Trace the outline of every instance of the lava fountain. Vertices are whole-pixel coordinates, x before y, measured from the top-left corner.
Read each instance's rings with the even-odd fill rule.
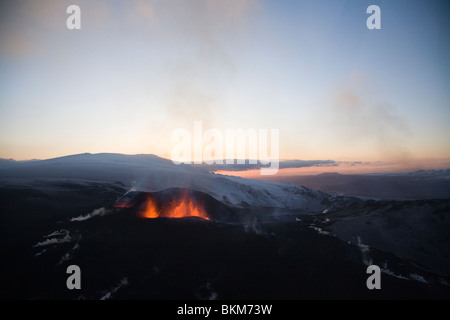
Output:
[[[169,202],[164,203],[160,206],[150,197],[148,198],[144,207],[139,213],[140,218],[156,218],[160,217],[179,218],[187,217],[192,216],[199,217],[204,219],[211,220],[202,205],[199,204],[191,198],[185,193],[182,197],[173,200]]]

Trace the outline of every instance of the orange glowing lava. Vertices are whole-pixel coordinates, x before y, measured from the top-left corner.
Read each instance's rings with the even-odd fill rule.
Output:
[[[179,218],[191,216],[199,217],[205,219],[210,220],[207,214],[202,205],[197,204],[185,194],[182,198],[173,200],[172,202],[164,204],[160,209],[150,197],[147,201],[145,208],[140,212],[139,216],[143,218],[155,218],[160,217]]]
[[[145,218],[156,218],[160,216],[159,211],[151,198],[149,198],[143,211],[140,212],[140,217]]]

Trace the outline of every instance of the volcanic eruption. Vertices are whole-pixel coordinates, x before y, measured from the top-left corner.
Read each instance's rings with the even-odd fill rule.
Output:
[[[144,206],[142,210],[140,210],[139,215],[142,218],[156,218],[160,217],[179,218],[187,217],[192,216],[199,217],[207,220],[211,220],[210,219],[203,206],[193,199],[185,193],[180,197],[176,197],[170,201],[164,202],[160,204],[151,197],[148,197]]]

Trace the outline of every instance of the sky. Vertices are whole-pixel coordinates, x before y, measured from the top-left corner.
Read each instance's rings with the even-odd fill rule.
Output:
[[[180,127],[193,133],[194,121],[202,121],[204,129],[213,128],[223,132],[228,129],[279,129],[279,158],[288,159],[410,163],[432,161],[450,165],[450,24],[448,1],[302,0],[295,1],[239,0],[132,0],[124,1],[104,0],[85,0],[0,1],[0,158],[27,159],[43,159],[79,153],[115,152],[129,154],[152,153],[169,159],[174,145],[170,135]],[[73,3],[81,8],[81,30],[68,30],[66,8]],[[381,30],[368,30],[366,8],[373,3],[381,8]]]

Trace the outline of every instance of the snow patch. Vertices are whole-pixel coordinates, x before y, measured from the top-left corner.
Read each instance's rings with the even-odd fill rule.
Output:
[[[362,262],[366,265],[368,266],[373,265],[373,260],[370,258],[369,253],[369,246],[362,243],[361,239],[358,235],[357,238],[357,244],[361,251],[362,257]]]
[[[69,231],[65,229],[62,229],[55,231],[50,234],[44,237],[46,237],[47,238],[59,236],[63,235],[67,235],[69,232]]]
[[[60,260],[58,264],[59,265],[60,265],[65,262],[73,258],[73,257],[72,253],[80,248],[80,246],[78,242],[72,247],[72,249],[63,256]]]
[[[48,249],[43,249],[43,250],[35,254],[34,257],[40,256],[46,252],[47,250]]]
[[[218,297],[218,293],[214,291],[212,284],[208,281],[205,285],[199,288],[200,289],[203,291],[207,291],[206,292],[200,293],[196,293],[197,298],[201,300],[216,300]]]
[[[216,300],[218,296],[218,293],[216,292],[212,292],[210,298],[209,296],[208,300]]]
[[[111,211],[103,207],[96,209],[90,213],[86,215],[82,215],[70,219],[71,222],[76,221],[84,221],[96,216],[103,216],[109,213]]]
[[[329,232],[321,229],[321,228],[310,225],[309,228],[311,228],[317,231],[319,234],[324,235],[328,235],[331,233]]]
[[[422,276],[415,274],[410,274],[409,277],[413,280],[423,283],[428,284],[429,282]]]
[[[58,264],[59,265],[60,265],[69,260],[72,259],[72,255],[71,257],[70,253],[67,253],[63,256],[62,256]]]
[[[357,244],[360,249],[362,253],[369,252],[369,246],[362,243],[361,239],[358,235],[357,238],[357,242],[358,242]]]
[[[73,241],[68,230],[62,229],[58,231],[53,232],[49,235],[45,236],[46,238],[57,235],[58,236],[64,235],[64,237],[60,238],[56,238],[46,239],[45,241],[39,242],[32,247],[40,247],[45,246],[62,243],[69,242]]]
[[[393,272],[390,270],[386,268],[382,268],[381,271],[382,272],[394,277],[405,280],[409,280],[408,278],[401,275],[398,275]]]
[[[118,285],[113,288],[108,292],[101,297],[100,300],[105,300],[110,299],[113,295],[114,294],[121,288],[129,284],[128,280],[125,276],[124,278],[122,278],[118,284]]]

